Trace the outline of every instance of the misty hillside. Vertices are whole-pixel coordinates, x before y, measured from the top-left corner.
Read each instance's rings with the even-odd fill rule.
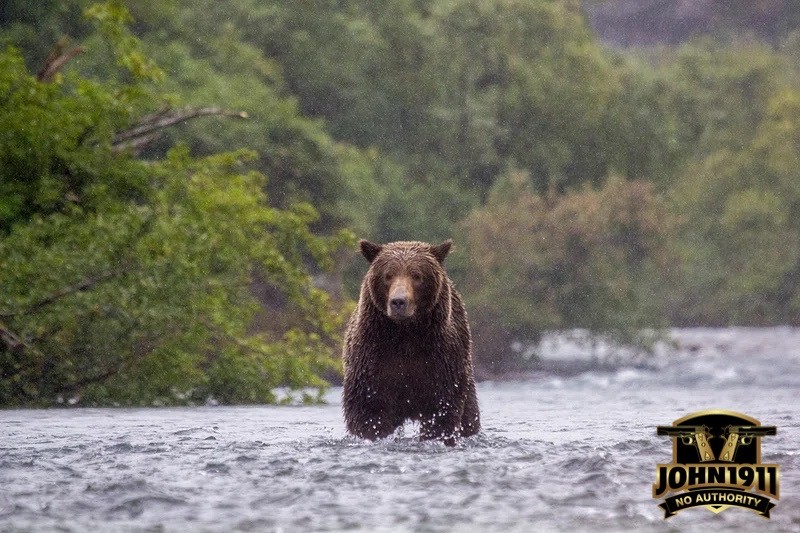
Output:
[[[590,23],[602,41],[619,46],[644,46],[660,44],[678,44],[694,37],[712,34],[718,36],[754,36],[774,43],[800,25],[800,2],[789,0],[748,0],[744,1],[716,0],[584,0],[584,7]]]

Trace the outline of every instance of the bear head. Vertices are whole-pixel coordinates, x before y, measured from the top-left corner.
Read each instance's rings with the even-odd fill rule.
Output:
[[[371,303],[389,318],[398,322],[410,321],[422,314],[429,313],[439,301],[447,285],[447,277],[442,264],[452,245],[451,239],[437,245],[413,241],[401,241],[385,244],[378,244],[365,240],[359,242],[362,254],[371,264],[365,280],[365,284]]]

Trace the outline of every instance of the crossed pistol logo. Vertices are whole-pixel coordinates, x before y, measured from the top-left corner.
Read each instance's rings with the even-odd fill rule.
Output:
[[[665,511],[665,518],[669,518],[682,510],[701,505],[716,514],[731,506],[749,509],[768,519],[775,505],[769,498],[779,499],[779,468],[777,464],[766,464],[761,462],[761,437],[778,434],[775,426],[762,426],[758,420],[743,414],[724,410],[708,410],[690,414],[677,420],[670,426],[657,426],[656,435],[669,436],[673,442],[673,457],[671,463],[658,464],[656,468],[656,479],[653,485],[653,498],[666,498],[659,506]]]
[[[725,426],[722,433],[713,434],[710,427],[706,425],[699,426],[657,426],[657,435],[673,437],[678,437],[684,445],[696,447],[701,462],[734,462],[735,455],[739,445],[748,446],[752,443],[754,437],[761,437],[771,435],[776,435],[776,426],[732,425]],[[713,438],[725,438],[725,443],[720,452],[715,454],[708,440]]]

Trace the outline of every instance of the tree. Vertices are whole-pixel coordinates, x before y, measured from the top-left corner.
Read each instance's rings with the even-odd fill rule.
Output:
[[[508,175],[494,187],[485,206],[472,212],[465,222],[472,265],[467,287],[468,303],[476,330],[476,357],[496,371],[520,366],[523,362],[515,359],[508,346],[512,340],[536,343],[546,331],[582,328],[595,335],[626,343],[635,342],[642,329],[663,326],[663,312],[649,282],[654,272],[667,270],[672,258],[669,244],[670,218],[665,205],[647,182],[611,178],[600,188],[587,187],[564,194],[537,195],[526,174],[517,172]]]
[[[777,92],[769,99],[765,116],[755,128],[753,139],[740,149],[726,147],[712,153],[690,168],[678,183],[673,195],[676,207],[685,217],[681,228],[683,248],[687,259],[687,283],[681,298],[671,304],[692,320],[718,324],[745,323],[767,324],[800,322],[800,220],[797,215],[800,209],[800,177],[795,164],[797,150],[800,146],[800,92],[788,88]]]
[[[158,88],[161,71],[141,53],[139,41],[127,31],[128,12],[112,2],[91,7],[87,14],[97,21],[119,67],[118,76],[106,81],[92,80],[73,71],[55,74],[52,82],[38,81],[26,68],[20,53],[11,48],[0,54],[0,193],[0,405],[45,404],[67,397],[88,404],[141,404],[203,401],[210,396],[226,402],[276,401],[275,386],[325,388],[321,373],[338,365],[333,350],[342,323],[328,295],[314,286],[308,266],[331,267],[331,253],[350,238],[345,234],[323,239],[309,229],[319,216],[311,205],[298,202],[285,209],[270,207],[264,194],[265,175],[251,169],[252,151],[226,152],[198,159],[185,147],[174,147],[163,160],[140,161],[119,144],[147,109],[159,108]],[[250,329],[257,307],[250,289],[255,277],[268,280],[281,294],[293,319],[273,314],[273,328],[254,334]]]

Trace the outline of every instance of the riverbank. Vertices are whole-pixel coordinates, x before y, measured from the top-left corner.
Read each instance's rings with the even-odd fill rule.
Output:
[[[782,354],[786,358],[800,360],[800,328],[785,326],[769,327],[693,328],[674,328],[668,331],[665,338],[656,343],[650,352],[593,340],[583,331],[560,332],[546,335],[535,350],[531,349],[536,359],[531,370],[507,373],[484,377],[483,381],[545,380],[553,377],[564,378],[577,376],[588,372],[613,373],[627,369],[647,371],[661,371],[695,360],[699,362],[718,363],[726,367],[725,360],[735,354],[757,357],[764,354]]]

